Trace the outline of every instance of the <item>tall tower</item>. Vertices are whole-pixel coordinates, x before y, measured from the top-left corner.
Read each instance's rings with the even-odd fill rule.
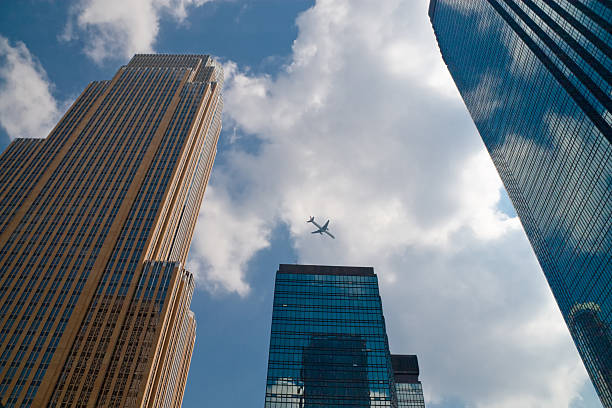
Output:
[[[609,347],[612,318],[612,2],[601,0],[431,0],[429,13],[442,55],[503,181],[601,400],[606,407],[612,407],[612,351]]]
[[[287,265],[281,264],[276,276],[265,404],[265,408],[311,408],[336,406],[359,407],[400,407],[396,395],[394,378],[377,278],[372,268],[361,267],[300,265]]]
[[[16,139],[0,157],[0,404],[11,407],[180,407],[195,336],[195,318],[189,307],[194,285],[192,276],[184,267],[196,219],[214,159],[221,123],[223,73],[220,67],[207,55],[137,55],[125,66],[121,67],[110,81],[93,82],[86,88],[46,139]]]

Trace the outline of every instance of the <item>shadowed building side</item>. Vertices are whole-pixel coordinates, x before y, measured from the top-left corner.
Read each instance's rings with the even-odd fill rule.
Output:
[[[419,369],[417,355],[402,355],[392,354],[391,358],[394,375],[396,392],[398,404],[398,408],[425,408],[422,386],[419,380]]]
[[[221,121],[223,75],[220,67],[207,55],[137,55],[110,80],[90,83],[45,140],[16,139],[0,157],[0,269],[0,403],[10,407],[19,406],[180,407],[195,336],[195,320],[189,308],[194,285],[191,274],[184,267],[197,216],[215,156]]]
[[[370,407],[370,396],[368,380],[366,342],[360,336],[342,335],[312,336],[303,351],[301,380],[304,386],[303,390],[304,408],[313,408],[325,406],[345,405],[355,407]]]

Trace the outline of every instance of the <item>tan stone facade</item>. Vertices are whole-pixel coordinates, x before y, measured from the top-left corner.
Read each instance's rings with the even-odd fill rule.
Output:
[[[221,121],[223,76],[221,68],[206,55],[137,55],[110,80],[90,83],[46,139],[15,139],[0,157],[0,403],[12,407],[180,407],[195,338],[195,318],[189,307],[194,287],[193,277],[184,267],[197,216],[215,156]]]

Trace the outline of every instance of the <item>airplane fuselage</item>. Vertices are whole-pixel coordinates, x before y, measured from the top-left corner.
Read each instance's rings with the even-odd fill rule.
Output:
[[[319,230],[313,231],[312,230],[312,234],[316,234],[317,233],[321,235],[324,233],[328,235],[332,238],[335,239],[335,238],[328,230],[329,220],[322,226],[317,223],[314,219],[315,218],[311,216],[307,223],[311,223],[315,225],[318,229]]]

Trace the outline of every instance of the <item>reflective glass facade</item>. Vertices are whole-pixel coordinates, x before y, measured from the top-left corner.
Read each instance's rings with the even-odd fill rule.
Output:
[[[390,355],[377,278],[372,268],[354,267],[299,265],[280,265],[276,277],[265,404],[265,408],[368,407],[398,407]]]
[[[419,372],[418,360],[416,355],[397,355],[393,354],[391,357],[394,374],[396,394],[398,404],[398,408],[425,408],[423,392],[421,383],[418,378]]]
[[[604,406],[612,408],[612,249],[612,2],[601,0],[433,0],[430,4],[430,16],[442,55],[500,175],[522,223],[587,369]]]
[[[222,72],[219,66],[207,55],[137,55],[110,80],[91,83],[82,93],[46,139],[13,141],[0,157],[0,404],[9,407],[68,407],[77,406],[122,407],[180,407],[195,334],[195,319],[189,308],[194,281],[190,273],[183,268],[197,215],[214,159],[221,123],[221,98]]]

